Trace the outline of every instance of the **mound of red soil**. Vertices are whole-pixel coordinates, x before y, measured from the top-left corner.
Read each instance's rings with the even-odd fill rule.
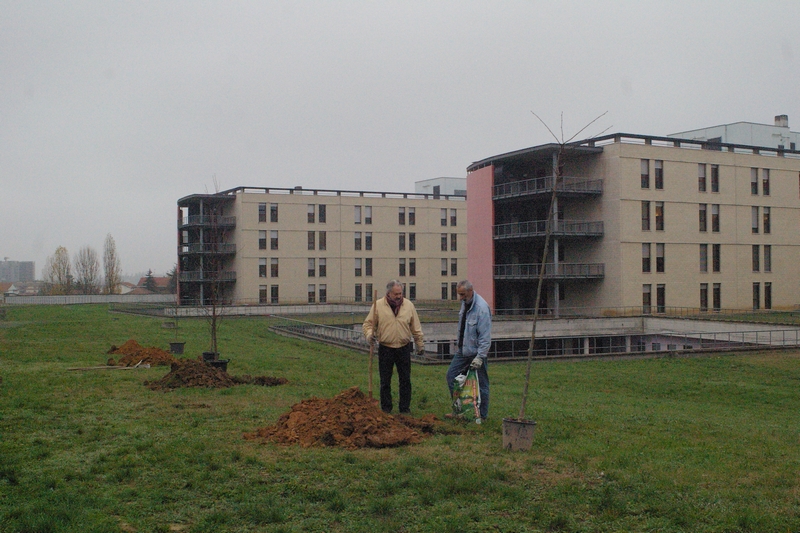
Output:
[[[153,382],[144,381],[145,386],[153,390],[160,390],[164,391],[184,387],[227,388],[235,384],[232,378],[225,372],[200,361],[189,359],[179,359],[172,362],[170,372],[162,378]]]
[[[250,440],[260,439],[285,445],[298,444],[303,447],[322,446],[336,446],[350,449],[394,447],[418,443],[426,436],[432,434],[440,422],[433,414],[417,419],[407,416],[395,416],[382,412],[376,401],[369,399],[355,386],[330,399],[311,398],[294,405],[291,411],[281,416],[276,425],[258,429],[255,433],[244,434],[244,438]]]
[[[120,347],[112,346],[106,354],[113,355],[122,355],[116,362],[113,358],[109,358],[107,364],[110,366],[123,366],[127,367],[134,366],[141,364],[148,364],[151,366],[165,366],[173,364],[176,360],[170,352],[156,347],[144,347],[131,338]]]

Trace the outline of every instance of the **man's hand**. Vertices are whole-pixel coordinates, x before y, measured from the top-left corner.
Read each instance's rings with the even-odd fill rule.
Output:
[[[425,350],[424,345],[420,345],[419,347],[418,345],[416,352],[418,356],[421,356],[425,354]]]
[[[470,365],[470,368],[475,369],[477,369],[481,367],[483,363],[483,359],[479,356],[474,358]]]
[[[377,339],[374,335],[370,334],[366,338],[368,345],[377,347],[378,343]]]

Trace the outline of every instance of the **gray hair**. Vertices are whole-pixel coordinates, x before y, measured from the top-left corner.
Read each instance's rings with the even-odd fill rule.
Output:
[[[402,284],[399,280],[394,279],[390,281],[389,281],[386,286],[386,291],[389,292],[396,286],[400,286],[402,289]]]
[[[462,280],[457,283],[457,288],[463,288],[468,291],[470,290],[474,290],[473,285],[470,281],[465,279],[466,280]]]

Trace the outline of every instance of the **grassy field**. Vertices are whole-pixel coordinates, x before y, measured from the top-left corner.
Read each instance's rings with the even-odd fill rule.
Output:
[[[167,393],[148,390],[142,381],[159,379],[169,371],[164,367],[130,370],[68,370],[105,363],[109,347],[133,338],[143,345],[165,347],[176,335],[154,318],[109,313],[104,306],[10,308],[0,331],[0,532],[249,532],[260,531],[403,532],[654,531],[663,532],[800,532],[800,356],[796,353],[760,353],[680,359],[534,364],[527,415],[538,423],[532,450],[513,453],[502,449],[501,419],[518,415],[525,363],[491,365],[492,403],[489,422],[464,427],[462,432],[437,434],[416,446],[377,450],[307,449],[260,444],[242,439],[242,434],[273,423],[294,404],[311,396],[330,397],[354,385],[367,391],[367,360],[364,354],[273,335],[262,318],[225,318],[220,330],[220,348],[230,373],[287,377],[289,384],[278,387],[238,386],[225,390],[182,389]],[[413,415],[445,414],[449,409],[442,366],[413,367]],[[178,335],[187,342],[185,357],[196,357],[207,348],[207,323],[201,320],[180,320]]]

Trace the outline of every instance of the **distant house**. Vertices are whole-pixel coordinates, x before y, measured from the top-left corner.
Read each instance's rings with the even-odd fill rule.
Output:
[[[141,277],[136,286],[136,290],[131,292],[131,294],[144,294],[165,293],[169,293],[169,283],[170,279],[167,275],[163,277],[153,276],[151,277],[155,284],[155,291],[148,290],[146,286],[148,277]],[[148,292],[136,292],[140,289],[144,290]]]
[[[136,287],[137,286],[132,283],[128,282],[121,282],[119,285],[119,294],[123,295],[126,294],[130,294]]]

